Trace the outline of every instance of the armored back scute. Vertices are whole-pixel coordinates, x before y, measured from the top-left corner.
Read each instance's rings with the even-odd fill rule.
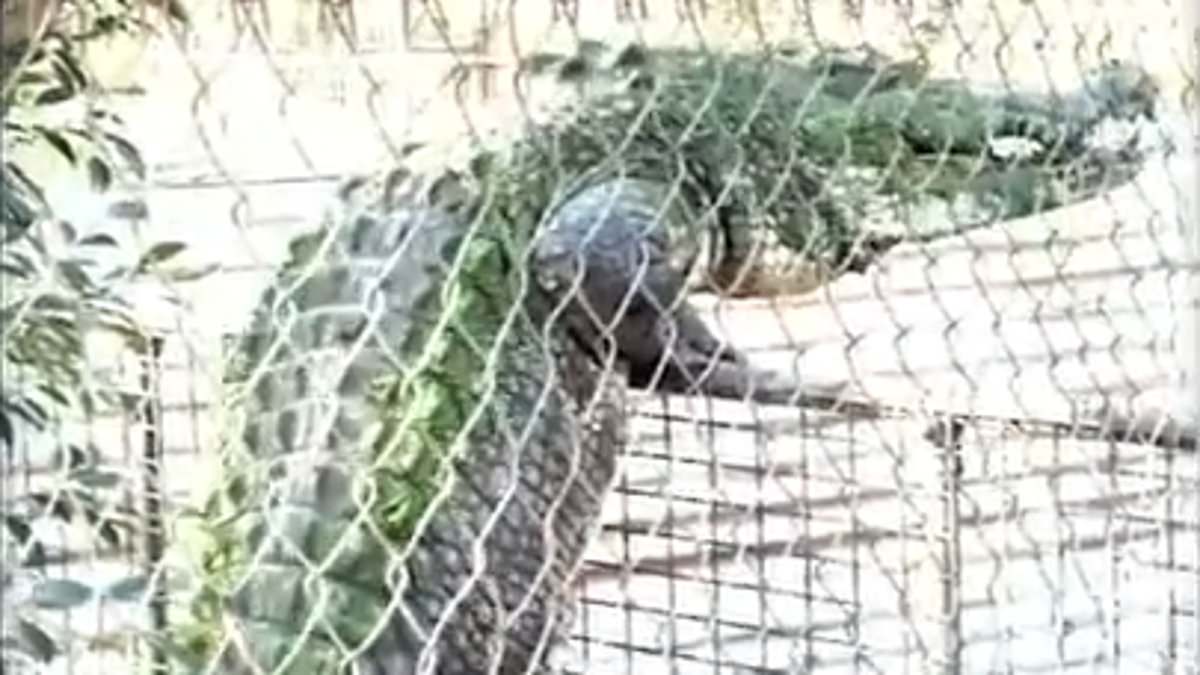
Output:
[[[571,582],[613,476],[623,426],[620,373],[602,374],[598,365],[559,329],[547,323],[550,304],[515,264],[520,244],[475,219],[464,201],[449,208],[430,191],[397,199],[384,179],[353,184],[322,232],[299,241],[291,261],[262,302],[244,346],[236,384],[245,414],[240,453],[230,455],[229,523],[220,530],[228,556],[210,571],[214,588],[231,589],[215,602],[222,634],[210,642],[224,673],[539,673],[568,624]]]

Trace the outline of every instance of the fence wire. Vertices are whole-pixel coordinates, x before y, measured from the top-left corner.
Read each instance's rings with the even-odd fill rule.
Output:
[[[1193,262],[1196,231],[1195,17],[1179,2],[831,3],[708,0],[522,3],[352,0],[63,3],[5,2],[5,396],[4,407],[4,672],[407,673],[1197,673],[1200,660],[1200,518]],[[108,149],[140,166],[120,174],[79,152],[75,138],[106,138],[110,118],[127,140]],[[80,91],[24,94],[44,67]],[[66,36],[79,62],[31,48]],[[102,318],[123,301],[129,313],[115,329]],[[128,30],[94,41],[87,31],[119,24]]]

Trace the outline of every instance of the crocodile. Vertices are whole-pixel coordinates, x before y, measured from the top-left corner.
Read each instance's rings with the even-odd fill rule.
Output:
[[[688,280],[721,278],[735,284],[764,241],[833,266],[853,267],[867,238],[822,184],[832,163],[800,126],[813,92],[806,79],[776,76],[772,59],[689,54],[659,55],[671,67],[651,66],[643,50],[625,49],[605,55],[605,74],[569,77],[592,68],[590,60],[551,60],[554,80],[581,85],[546,106],[550,113],[493,137],[448,146],[411,146],[395,168],[347,180],[319,228],[293,241],[289,260],[261,301],[231,369],[229,410],[238,414],[223,457],[225,480],[198,515],[206,540],[189,619],[178,626],[179,651],[191,665],[232,673],[513,673],[545,671],[571,619],[570,585],[614,476],[623,441],[625,387],[738,397],[770,378],[707,329],[687,300]],[[838,385],[815,393],[837,397]]]

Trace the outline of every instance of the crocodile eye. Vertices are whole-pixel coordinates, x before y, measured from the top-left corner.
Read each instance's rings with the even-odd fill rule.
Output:
[[[588,62],[581,56],[575,56],[564,61],[560,66],[558,72],[558,80],[566,82],[576,81],[583,78],[588,74],[589,70]]]

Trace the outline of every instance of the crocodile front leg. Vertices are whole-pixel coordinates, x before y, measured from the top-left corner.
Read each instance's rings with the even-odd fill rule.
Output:
[[[602,360],[611,353],[629,366],[630,385],[680,393],[693,387],[704,389],[702,374],[713,366],[743,364],[744,358],[710,331],[686,298],[687,264],[694,263],[700,235],[680,197],[655,184],[631,179],[616,179],[589,187],[559,206],[538,241],[534,259],[538,284],[559,301],[559,308],[573,336]],[[679,249],[690,249],[692,254],[680,253]]]

